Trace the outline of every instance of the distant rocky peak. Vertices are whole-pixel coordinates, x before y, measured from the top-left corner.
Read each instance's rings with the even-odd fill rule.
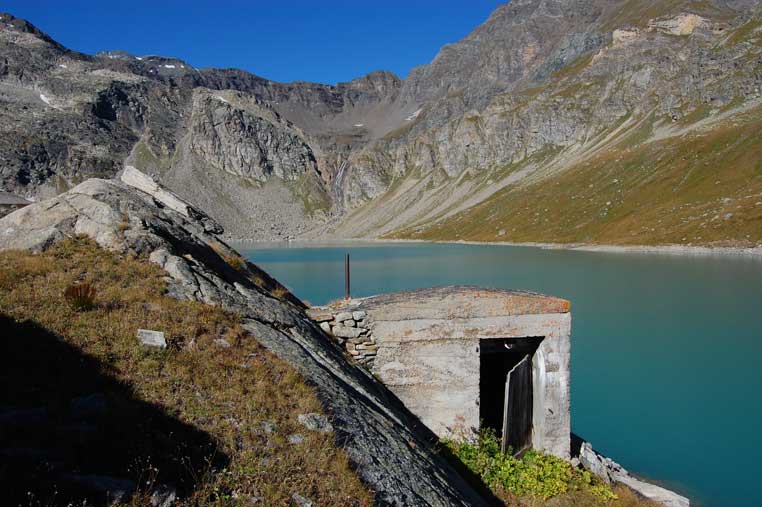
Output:
[[[50,45],[59,50],[64,52],[68,51],[66,48],[54,40],[48,35],[26,20],[16,17],[8,13],[0,13],[0,31],[6,31],[8,30],[26,34]]]
[[[355,79],[345,84],[349,87],[357,89],[369,90],[373,90],[380,92],[395,91],[401,86],[402,80],[397,76],[389,71],[381,70],[377,70]]]

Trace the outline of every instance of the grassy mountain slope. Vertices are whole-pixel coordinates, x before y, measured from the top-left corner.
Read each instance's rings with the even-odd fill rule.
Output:
[[[320,505],[372,505],[372,496],[349,466],[345,453],[336,446],[333,433],[312,432],[297,422],[298,415],[323,411],[314,392],[294,370],[273,356],[240,328],[238,315],[196,302],[174,300],[165,295],[165,272],[144,260],[107,252],[88,240],[67,240],[38,255],[15,251],[0,253],[0,324],[2,328],[0,381],[2,414],[0,484],[4,484],[4,502],[20,505],[63,505],[89,498],[89,506],[103,501],[103,488],[117,481],[130,481],[137,490],[132,505],[151,505],[151,496],[167,486],[176,489],[182,505],[290,505],[296,493]],[[76,310],[63,296],[66,288],[77,282],[91,283],[96,291],[92,305]],[[135,335],[138,328],[164,330],[170,346],[164,351],[151,351],[139,345]]]
[[[484,110],[471,111],[395,152],[408,169],[393,179],[388,192],[356,210],[336,231],[339,235],[421,239],[650,245],[669,244],[753,247],[762,244],[762,176],[760,167],[759,114],[762,109],[760,78],[762,66],[762,18],[758,9],[750,9],[739,17],[716,2],[631,2],[601,21],[612,35],[605,45],[568,62],[535,86],[496,95]]]
[[[577,242],[619,244],[673,244],[753,247],[762,243],[762,140],[760,136],[762,108],[757,107],[704,131],[696,131],[680,136],[629,146],[632,136],[588,160],[573,165],[556,176],[527,185],[508,186],[478,205],[432,225],[406,229],[392,236],[421,239],[447,239],[493,241]]]

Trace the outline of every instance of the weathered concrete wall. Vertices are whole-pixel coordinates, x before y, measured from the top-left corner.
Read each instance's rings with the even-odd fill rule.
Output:
[[[447,287],[391,294],[345,302],[334,308],[313,309],[312,315],[325,321],[332,320],[327,326],[343,333],[344,329],[337,321],[353,311],[364,311],[362,338],[373,344],[373,359],[364,363],[379,378],[438,436],[450,436],[453,430],[479,428],[480,372],[480,339],[544,337],[533,358],[533,447],[565,458],[569,457],[570,414],[570,380],[569,365],[571,320],[568,301],[532,293],[517,291],[488,290],[470,287]],[[337,337],[351,355],[356,355],[352,341]]]
[[[570,390],[571,314],[567,313],[554,316],[541,316],[548,318],[542,320],[539,330],[548,333],[536,335],[545,337],[533,358],[533,384],[534,388],[533,409],[533,447],[565,458],[569,458],[571,424],[570,423]]]

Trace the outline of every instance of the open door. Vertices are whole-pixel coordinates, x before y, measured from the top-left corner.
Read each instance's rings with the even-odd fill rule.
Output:
[[[504,454],[510,446],[515,456],[531,447],[532,429],[532,379],[531,356],[526,354],[509,372],[506,377],[505,392],[505,398],[503,408],[502,449]]]
[[[480,429],[491,429],[500,440],[504,452],[510,446],[515,453],[519,453],[531,447],[532,429],[533,388],[532,383],[532,358],[543,339],[542,337],[521,337],[519,338],[492,338],[480,340],[479,348],[480,358],[479,402],[480,412]]]

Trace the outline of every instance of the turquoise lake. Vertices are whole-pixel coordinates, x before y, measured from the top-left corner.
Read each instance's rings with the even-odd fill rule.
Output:
[[[650,478],[691,498],[692,505],[711,507],[748,507],[762,505],[762,489],[759,482],[762,471],[762,322],[762,259],[725,256],[602,253],[488,245],[401,243],[354,243],[320,246],[294,244],[262,246],[238,245],[241,251],[303,299],[319,305],[343,297],[344,253],[351,254],[352,295],[358,297],[399,290],[441,285],[462,284],[530,290],[567,298],[572,302],[572,430],[636,475]]]

